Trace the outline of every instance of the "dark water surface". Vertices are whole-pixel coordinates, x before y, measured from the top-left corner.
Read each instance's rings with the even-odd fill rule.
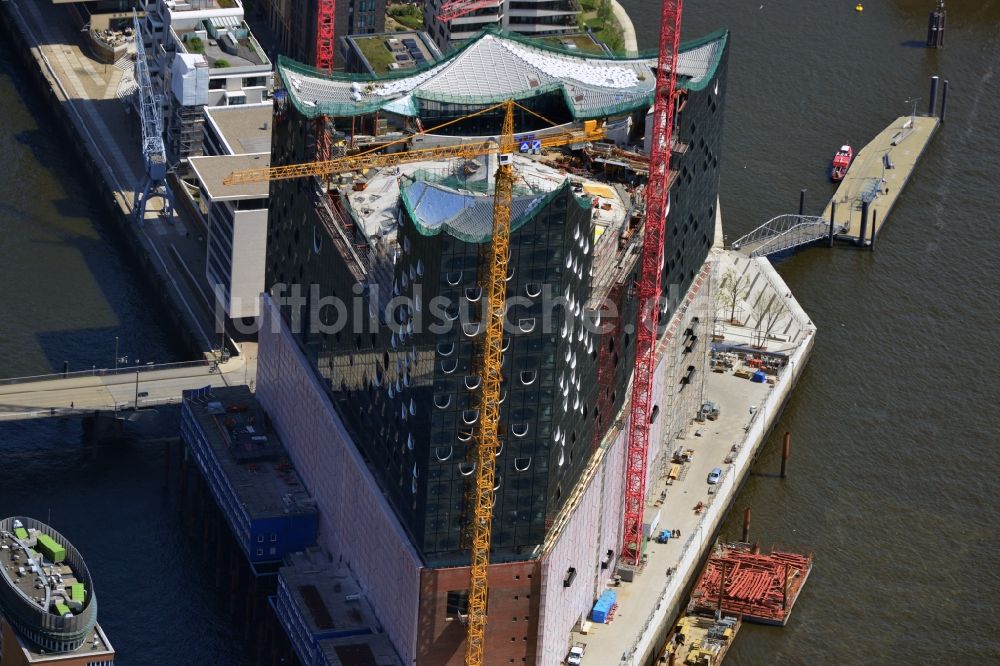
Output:
[[[56,420],[0,424],[0,516],[23,514],[49,521],[81,551],[95,580],[100,620],[123,666],[171,664],[248,664],[238,632],[221,595],[211,585],[211,572],[203,571],[201,549],[189,539],[163,486],[164,447],[133,438],[88,460],[81,457],[81,420]],[[0,322],[0,378],[61,371],[67,359],[72,370],[114,364],[115,336],[119,336],[119,354],[144,362],[186,360],[150,306],[148,289],[113,236],[117,232],[104,207],[90,192],[62,135],[4,38],[0,35],[0,274],[4,294]],[[166,425],[146,429],[145,435],[177,431],[175,419],[165,418]]]
[[[993,620],[1000,581],[994,450],[1000,429],[994,350],[1000,340],[997,222],[1000,215],[1000,0],[950,1],[946,49],[932,53],[921,48],[932,0],[869,1],[860,16],[848,0],[756,0],[688,1],[683,34],[691,38],[725,25],[733,34],[723,164],[722,209],[728,236],[733,239],[779,213],[795,211],[799,188],[808,187],[807,210],[818,212],[832,192],[824,168],[844,140],[860,147],[895,117],[908,111],[907,97],[927,97],[928,77],[936,72],[951,81],[948,119],[894,212],[875,253],[810,249],[778,267],[820,329],[813,358],[771,441],[741,496],[725,531],[737,536],[742,506],[753,506],[753,536],[763,542],[803,545],[816,551],[817,566],[788,627],[744,629],[729,659],[734,664],[1000,663],[1000,635]],[[0,425],[0,514],[25,513],[50,520],[82,550],[97,581],[101,619],[124,664],[245,664],[230,618],[161,488],[163,450],[132,442],[91,462],[80,458],[78,421]],[[62,142],[6,46],[0,45],[0,270],[6,297],[0,323],[0,376],[31,374],[112,362],[116,334],[123,354],[155,361],[180,360],[127,259],[111,240],[115,230],[81,182]],[[645,49],[655,44],[660,3],[647,0],[624,0]],[[794,432],[789,480],[777,481],[780,431]]]
[[[735,664],[1000,664],[1000,633],[993,622],[1000,585],[995,453],[1000,425],[996,368],[991,361],[998,343],[1000,233],[1000,1],[949,1],[945,50],[921,49],[933,0],[867,1],[863,15],[854,13],[854,0],[762,0],[688,1],[685,5],[683,36],[692,38],[724,25],[732,31],[720,208],[731,240],[778,214],[797,211],[799,188],[807,188],[807,210],[818,214],[834,190],[825,180],[825,169],[838,146],[845,140],[859,149],[896,116],[908,113],[907,98],[920,96],[919,109],[926,109],[931,74],[951,80],[947,120],[897,205],[874,253],[816,248],[779,263],[778,269],[819,327],[814,355],[794,396],[736,505],[724,532],[738,538],[744,506],[753,506],[752,536],[762,542],[803,545],[816,551],[816,567],[787,628],[747,627],[728,658]],[[622,0],[637,26],[640,48],[655,46],[659,2]],[[784,483],[771,476],[779,470],[781,432],[794,433],[789,477]]]

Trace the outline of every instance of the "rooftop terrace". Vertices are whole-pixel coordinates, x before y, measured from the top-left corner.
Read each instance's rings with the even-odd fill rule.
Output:
[[[266,66],[269,70],[272,65],[263,50],[254,38],[246,22],[235,17],[208,18],[198,23],[196,27],[173,30],[179,49],[184,53],[204,55],[211,69],[258,67]]]

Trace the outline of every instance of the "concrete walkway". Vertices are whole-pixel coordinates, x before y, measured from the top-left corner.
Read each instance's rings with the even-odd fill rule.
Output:
[[[667,457],[679,446],[695,450],[691,461],[680,466],[679,478],[669,481],[672,464],[669,460],[657,460],[643,518],[648,523],[659,519],[654,534],[664,530],[680,530],[681,536],[662,545],[651,541],[646,549],[647,563],[635,581],[613,588],[618,596],[618,608],[611,624],[592,624],[587,635],[573,634],[569,643],[587,642],[585,662],[605,666],[646,664],[657,654],[667,623],[686,601],[682,594],[687,584],[700,573],[696,567],[702,553],[713,544],[712,539],[753,460],[803,368],[813,343],[815,327],[766,259],[749,259],[733,252],[716,251],[712,260],[718,264],[716,280],[728,269],[748,276],[751,285],[748,296],[737,307],[737,316],[745,325],[714,326],[716,339],[726,344],[749,346],[755,337],[750,304],[762,299],[773,300],[780,313],[780,329],[787,332],[788,340],[768,340],[767,350],[787,355],[788,365],[781,370],[775,385],[753,383],[731,373],[708,373],[704,398],[718,403],[721,412],[718,420],[691,424],[684,433],[663,450]],[[707,484],[708,472],[718,466],[724,473],[717,485]]]
[[[918,116],[914,119],[909,116],[901,116],[894,121],[858,152],[844,179],[822,213],[824,219],[829,220],[833,203],[837,202],[835,225],[849,224],[847,231],[842,236],[859,239],[862,219],[861,200],[866,193],[875,193],[870,206],[876,217],[876,237],[885,223],[892,208],[905,186],[917,163],[939,126],[938,117]],[[883,160],[886,154],[894,167],[886,170]],[[869,223],[865,235],[866,244],[873,234]]]
[[[638,46],[634,26],[624,7],[616,0],[610,0],[615,18],[623,30],[623,41],[626,54],[635,56],[638,52]]]

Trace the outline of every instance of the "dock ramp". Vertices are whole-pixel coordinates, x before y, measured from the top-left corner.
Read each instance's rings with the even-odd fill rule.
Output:
[[[732,243],[731,248],[744,254],[749,257],[767,257],[794,250],[794,249],[812,244],[829,236],[829,220],[822,217],[791,214],[784,214],[773,218]],[[835,234],[845,232],[845,225],[839,225],[834,230]]]

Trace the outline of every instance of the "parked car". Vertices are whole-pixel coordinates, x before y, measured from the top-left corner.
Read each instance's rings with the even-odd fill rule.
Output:
[[[722,469],[719,467],[715,467],[709,472],[707,479],[707,483],[713,485],[719,483],[722,475]]]

